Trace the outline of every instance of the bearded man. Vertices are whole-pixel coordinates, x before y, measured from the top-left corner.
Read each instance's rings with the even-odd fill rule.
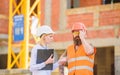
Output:
[[[63,55],[63,57],[65,53],[67,56],[66,56],[66,60],[68,65],[67,68],[68,66],[68,75],[93,75],[94,58],[95,57],[96,49],[85,40],[87,39],[85,39],[87,31],[85,25],[82,23],[76,22],[78,23],[74,23],[72,27],[72,30],[71,30],[73,37],[73,41],[74,43],[72,45],[68,46],[68,47],[66,51]],[[64,61],[65,59],[65,58],[63,58]],[[60,58],[62,59],[62,57]]]

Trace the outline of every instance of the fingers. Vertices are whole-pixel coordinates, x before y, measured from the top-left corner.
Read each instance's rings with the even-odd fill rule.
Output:
[[[54,60],[53,55],[52,53],[51,56],[50,55],[49,60],[51,60],[51,62]]]
[[[63,57],[59,59],[58,62],[60,65],[64,65],[67,61],[67,57]]]
[[[45,64],[48,64],[53,63],[54,60],[53,55],[52,53],[49,58],[45,61]]]
[[[80,32],[79,36],[82,40],[82,38],[85,38],[86,34],[87,33],[83,30],[81,31]]]
[[[53,58],[53,54],[51,54],[50,58]]]

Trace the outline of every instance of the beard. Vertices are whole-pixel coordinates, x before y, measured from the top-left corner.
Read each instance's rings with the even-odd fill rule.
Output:
[[[73,37],[74,45],[76,46],[80,46],[82,44],[81,40],[79,36],[75,36],[77,37]]]

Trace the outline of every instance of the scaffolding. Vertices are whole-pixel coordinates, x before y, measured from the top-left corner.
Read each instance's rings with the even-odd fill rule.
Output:
[[[9,34],[8,41],[8,54],[7,65],[7,69],[17,68],[26,69],[29,67],[29,60],[30,62],[29,51],[30,47],[34,45],[33,43],[30,43],[31,34],[30,33],[30,25],[31,27],[30,22],[31,16],[36,16],[39,20],[40,22],[40,14],[41,16],[40,7],[40,0],[9,0],[9,29],[8,36]],[[13,37],[13,29],[14,25],[13,18],[15,15],[21,15],[21,13],[24,17],[24,38],[23,40],[18,42],[14,42]],[[35,42],[37,41],[35,37],[33,36],[32,36]],[[18,49],[18,51],[16,54],[16,49]]]

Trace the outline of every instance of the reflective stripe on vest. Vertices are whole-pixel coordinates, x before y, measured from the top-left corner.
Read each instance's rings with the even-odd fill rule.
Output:
[[[69,73],[75,70],[81,70],[86,69],[92,72],[93,72],[93,68],[92,68],[88,66],[75,66],[77,67],[73,67],[69,69]]]
[[[89,61],[94,64],[94,60],[86,56],[79,56],[81,57],[72,58],[68,60],[68,63],[73,62],[77,60],[77,61],[80,60],[85,60]]]

